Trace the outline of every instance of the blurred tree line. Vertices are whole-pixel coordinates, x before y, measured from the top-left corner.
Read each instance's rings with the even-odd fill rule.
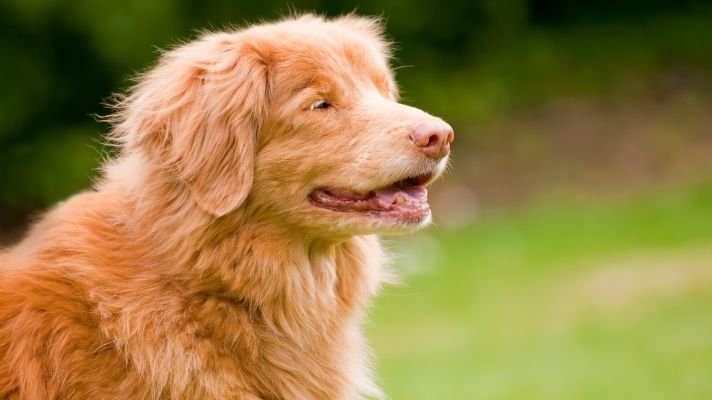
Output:
[[[584,1],[544,0],[494,0],[441,2],[429,0],[363,0],[357,3],[341,0],[307,0],[285,4],[284,0],[243,1],[147,0],[102,1],[98,0],[0,0],[0,87],[0,224],[23,211],[44,207],[88,185],[104,152],[100,135],[108,129],[93,118],[108,112],[102,101],[131,84],[129,77],[155,63],[158,48],[165,48],[195,36],[200,29],[218,29],[278,18],[294,10],[336,15],[355,10],[359,14],[384,16],[389,36],[397,42],[396,65],[405,100],[435,113],[462,127],[473,121],[504,115],[510,109],[573,94],[604,95],[622,85],[646,85],[662,72],[679,70],[690,76],[707,76],[712,66],[712,5],[709,1],[681,0],[592,0]]]

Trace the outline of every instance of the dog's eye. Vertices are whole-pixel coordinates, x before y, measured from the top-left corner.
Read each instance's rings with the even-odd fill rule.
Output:
[[[331,107],[331,103],[325,100],[321,100],[312,104],[310,108],[311,110],[326,109],[330,107]]]

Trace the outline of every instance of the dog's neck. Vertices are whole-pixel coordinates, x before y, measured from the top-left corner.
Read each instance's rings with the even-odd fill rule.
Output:
[[[383,278],[382,264],[386,261],[376,236],[356,236],[338,242],[309,238],[284,226],[257,218],[247,210],[238,210],[222,218],[216,218],[206,213],[197,206],[186,189],[160,171],[149,169],[139,156],[128,156],[114,162],[122,167],[107,166],[104,180],[98,189],[119,192],[126,200],[126,207],[121,210],[120,219],[129,243],[146,249],[145,258],[156,261],[153,265],[170,266],[171,270],[152,272],[179,279],[184,290],[238,299],[282,320],[281,314],[294,315],[309,320],[327,309],[359,311],[377,290]]]
[[[254,217],[248,210],[238,210],[223,218],[215,218],[198,207],[185,187],[137,156],[124,156],[108,164],[94,196],[118,201],[88,201],[103,208],[91,211],[105,216],[107,236],[114,250],[102,257],[112,257],[110,269],[86,285],[102,319],[102,329],[139,369],[150,376],[157,392],[168,385],[178,392],[187,385],[194,359],[200,355],[207,364],[228,342],[240,347],[240,353],[247,356],[236,361],[247,369],[259,360],[261,371],[274,366],[267,374],[283,388],[283,395],[275,398],[306,398],[300,387],[291,384],[293,378],[303,382],[316,382],[318,373],[295,362],[305,357],[328,368],[333,379],[320,385],[333,385],[324,393],[339,393],[339,382],[350,377],[365,392],[374,392],[365,358],[348,358],[355,354],[349,346],[363,346],[358,326],[365,307],[383,282],[386,259],[376,236],[355,236],[339,242],[310,239],[289,227]],[[204,354],[186,353],[186,341],[204,341],[211,351]],[[155,359],[172,361],[177,368],[156,367]],[[284,368],[291,365],[290,373],[282,374]],[[191,337],[208,332],[213,336]],[[165,332],[182,332],[167,336]]]

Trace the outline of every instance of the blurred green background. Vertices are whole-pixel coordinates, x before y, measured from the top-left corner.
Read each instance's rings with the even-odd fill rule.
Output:
[[[11,243],[26,226],[29,216],[89,185],[105,152],[101,137],[108,128],[93,117],[109,112],[101,102],[129,85],[131,76],[155,62],[158,50],[195,36],[197,31],[278,18],[293,9],[335,15],[351,11],[385,17],[389,36],[397,43],[395,66],[405,101],[450,121],[456,131],[451,170],[430,192],[436,225],[419,235],[389,239],[404,284],[387,288],[374,307],[368,329],[377,357],[377,370],[387,394],[394,399],[712,399],[712,51],[712,3],[708,1],[618,0],[583,1],[537,0],[425,1],[366,0],[358,3],[336,0],[238,2],[234,1],[140,0],[114,1],[0,0],[0,243]]]

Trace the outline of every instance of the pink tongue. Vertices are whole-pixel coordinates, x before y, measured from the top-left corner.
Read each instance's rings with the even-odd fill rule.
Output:
[[[387,188],[382,189],[375,192],[375,197],[387,204],[392,204],[396,203],[396,199],[400,194],[406,201],[406,203],[419,203],[427,201],[427,188],[411,186],[402,188],[396,186],[392,186]]]

